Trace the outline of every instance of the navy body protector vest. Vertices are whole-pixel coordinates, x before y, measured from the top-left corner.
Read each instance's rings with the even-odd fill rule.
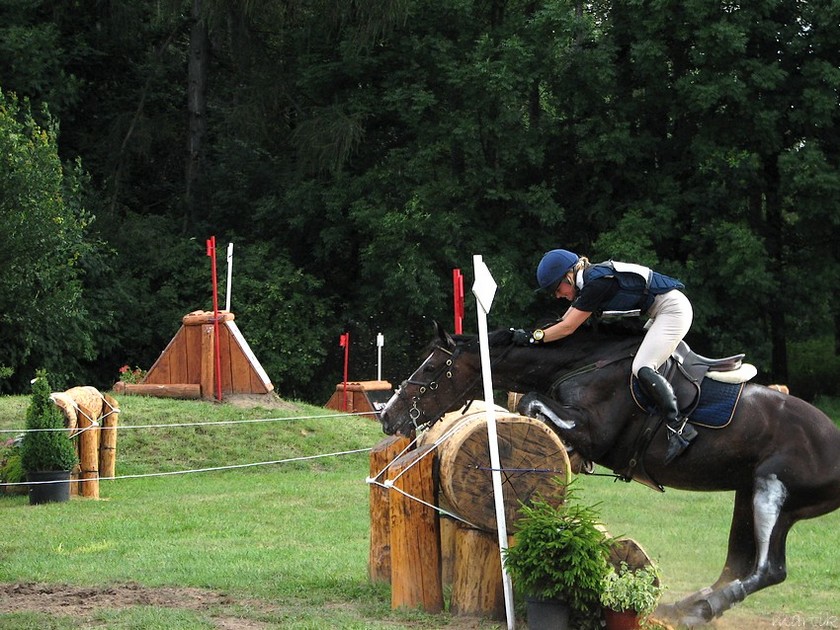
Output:
[[[583,283],[603,277],[616,277],[620,289],[602,309],[604,311],[629,311],[640,308],[641,314],[646,313],[656,296],[677,289],[683,289],[684,285],[680,281],[640,265],[613,261],[608,261],[592,265],[583,271]]]

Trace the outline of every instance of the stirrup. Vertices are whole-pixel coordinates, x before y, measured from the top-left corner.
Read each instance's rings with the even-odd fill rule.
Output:
[[[669,440],[675,436],[681,437],[684,441],[689,442],[695,438],[697,434],[696,430],[688,422],[688,417],[682,417],[678,428],[673,427],[671,424],[666,422],[666,427],[669,432],[668,437]],[[686,435],[683,435],[684,431]]]

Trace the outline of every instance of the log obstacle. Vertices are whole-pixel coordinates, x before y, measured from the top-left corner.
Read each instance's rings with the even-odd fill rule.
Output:
[[[371,546],[368,571],[371,580],[392,583],[392,608],[419,607],[428,612],[442,611],[442,587],[451,584],[450,610],[453,614],[504,619],[505,615],[500,553],[498,544],[484,404],[476,401],[468,410],[450,413],[415,441],[417,447],[392,460],[410,444],[403,438],[388,437],[371,450]],[[522,501],[526,502],[538,494],[549,503],[562,504],[564,487],[555,480],[570,481],[571,472],[566,451],[558,436],[542,421],[510,413],[498,407],[496,421],[500,445],[500,464],[505,469],[503,491],[508,528],[512,531]],[[436,507],[431,509],[412,496]],[[391,532],[383,532],[386,520]]]
[[[390,549],[392,568],[391,593],[392,609],[419,607],[430,613],[440,613],[443,609],[443,591],[441,565],[439,515],[435,507],[435,486],[432,473],[434,465],[433,447],[425,446],[409,451],[391,464],[390,469],[394,476],[393,487],[404,492],[392,492],[389,498],[390,530]],[[398,571],[399,579],[393,579],[394,573]]]
[[[75,445],[79,462],[71,473],[71,496],[81,496],[91,498],[99,498],[99,481],[101,477],[115,477],[115,469],[119,407],[116,399],[90,386],[78,386],[62,392],[53,392],[50,397],[63,413],[66,427],[70,436],[75,439]]]

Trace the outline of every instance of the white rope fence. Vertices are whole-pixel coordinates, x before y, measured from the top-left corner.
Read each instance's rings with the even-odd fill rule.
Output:
[[[203,468],[164,472],[124,475],[83,479],[29,482],[0,483],[0,488],[6,487],[61,483],[115,480],[160,477],[229,470],[305,461],[370,452],[370,447],[343,451],[244,464],[236,464]],[[340,417],[365,416],[370,413],[354,413],[319,414],[315,415],[219,421],[205,421],[140,425],[100,426],[100,430],[161,429],[206,426],[224,426],[261,423],[335,418]],[[48,431],[61,431],[66,432],[68,428],[51,428],[49,429],[0,429],[0,433],[22,435],[29,432]]]
[[[425,457],[436,450],[441,444],[460,428],[457,423],[436,439],[428,450],[413,461],[394,477],[383,481],[378,480],[387,473],[393,463],[412,448],[423,434],[419,434],[411,441],[378,473],[373,477],[367,477],[366,482],[370,485],[374,485],[386,489],[396,491],[411,500],[415,501],[444,515],[459,521],[474,529],[481,529],[464,518],[441,507],[427,502],[421,498],[411,494],[394,485],[397,480]]]
[[[168,423],[140,425],[100,426],[100,430],[123,430],[157,428],[167,428],[201,426],[215,426],[285,421],[295,421],[313,419],[326,419],[340,417],[370,415],[370,412],[358,412],[356,413],[343,413],[290,417],[263,418],[222,421],[208,421],[177,423]],[[67,431],[66,427],[61,428],[21,429],[0,429],[0,434],[12,433],[21,435],[28,432],[34,432]]]

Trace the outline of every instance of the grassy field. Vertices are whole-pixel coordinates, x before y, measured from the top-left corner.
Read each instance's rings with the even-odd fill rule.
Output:
[[[383,436],[377,422],[367,419],[333,415],[330,411],[301,404],[264,407],[247,407],[126,396],[120,399],[121,409],[116,480],[101,482],[101,500],[74,499],[68,503],[30,507],[23,496],[0,496],[3,533],[0,542],[0,630],[63,630],[74,628],[225,630],[353,628],[498,628],[505,624],[408,611],[391,611],[388,587],[370,585],[366,577],[369,525],[366,452],[349,452],[374,446]],[[732,496],[671,491],[661,495],[637,484],[617,483],[606,477],[583,477],[580,494],[586,502],[597,502],[610,532],[634,537],[660,565],[670,600],[713,582],[724,560]],[[789,579],[783,584],[755,595],[715,624],[721,628],[791,626],[840,628],[840,608],[835,599],[840,578],[840,550],[835,542],[840,526],[840,511],[831,515],[797,525],[790,535],[788,557]],[[22,428],[28,397],[0,397],[0,428]],[[221,471],[146,477],[141,475],[279,460],[283,462]],[[214,422],[209,426],[142,428],[155,424]],[[251,424],[221,424],[247,418],[269,420]],[[287,460],[342,452],[313,459]]]

